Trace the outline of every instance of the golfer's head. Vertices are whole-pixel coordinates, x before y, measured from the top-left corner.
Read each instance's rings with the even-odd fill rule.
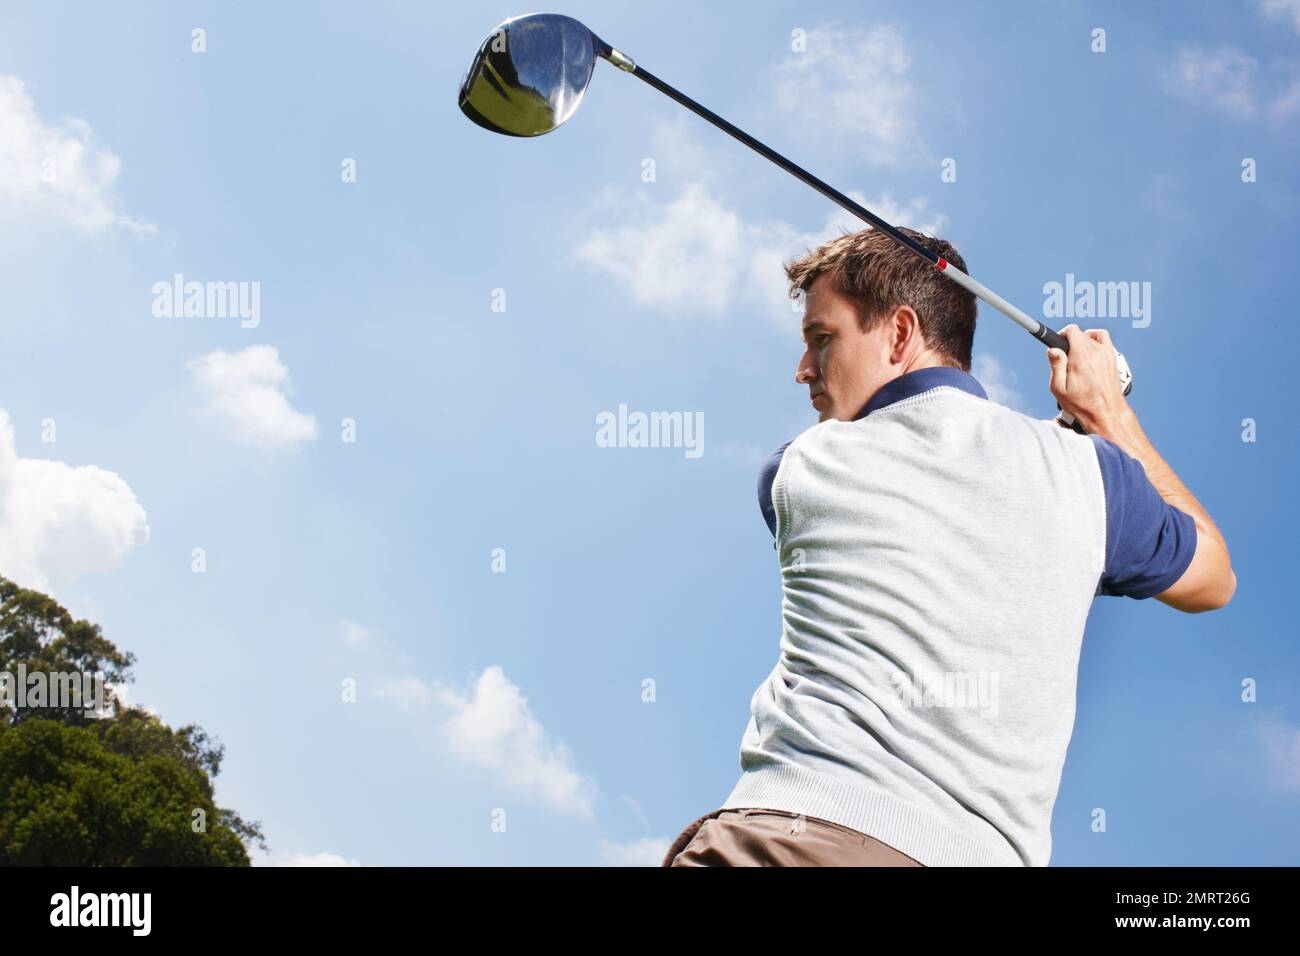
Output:
[[[935,365],[950,365],[969,372],[977,306],[975,296],[947,278],[925,260],[879,231],[871,229],[833,239],[786,266],[791,296],[804,298],[803,335],[805,349],[797,367],[796,381],[806,386],[822,421],[855,419],[881,386],[907,372]],[[905,228],[899,230],[965,272],[965,261],[950,243]]]

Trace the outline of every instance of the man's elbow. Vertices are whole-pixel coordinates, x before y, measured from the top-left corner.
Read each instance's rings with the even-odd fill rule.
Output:
[[[1234,571],[1229,567],[1227,585],[1223,592],[1221,599],[1212,609],[1220,609],[1226,606],[1231,600],[1235,593],[1237,585],[1237,579]]]
[[[1188,587],[1189,582],[1184,581],[1157,596],[1157,600],[1178,611],[1191,614],[1202,613],[1223,608],[1230,602],[1235,593],[1237,582],[1235,572],[1229,567],[1224,575],[1216,576],[1213,581],[1206,581],[1203,575],[1198,587]]]
[[[1222,609],[1228,605],[1235,593],[1237,582],[1235,573],[1230,567],[1223,584],[1208,594],[1200,601],[1189,607],[1181,608],[1189,613],[1202,613],[1209,611]]]
[[[1187,597],[1187,605],[1178,609],[1191,613],[1200,613],[1224,608],[1229,604],[1236,591],[1237,580],[1226,543],[1220,534],[1207,528],[1203,533],[1198,525],[1198,548],[1190,571],[1193,579],[1199,578],[1199,584]]]

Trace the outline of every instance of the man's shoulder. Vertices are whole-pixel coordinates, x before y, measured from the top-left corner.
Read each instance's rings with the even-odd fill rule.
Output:
[[[1069,447],[1080,452],[1086,451],[1089,457],[1095,456],[1095,446],[1090,440],[1092,436],[1081,434],[1068,427],[1063,426],[1056,417],[1040,418],[1011,407],[990,401],[986,403],[998,409],[1009,420],[1017,422],[1044,440],[1050,440],[1064,447]]]

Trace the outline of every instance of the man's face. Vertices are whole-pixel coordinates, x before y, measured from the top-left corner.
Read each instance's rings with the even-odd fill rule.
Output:
[[[796,382],[808,386],[813,406],[820,414],[819,422],[830,420],[850,421],[857,417],[878,389],[896,375],[897,368],[890,363],[892,323],[884,321],[868,333],[861,330],[857,313],[851,301],[836,292],[830,285],[830,276],[822,274],[805,293],[803,336],[806,347],[797,369]]]

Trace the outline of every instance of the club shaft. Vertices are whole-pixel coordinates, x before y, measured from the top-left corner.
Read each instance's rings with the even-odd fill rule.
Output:
[[[891,224],[692,99],[638,65],[629,70],[624,69],[692,111],[771,161],[843,208],[871,224],[924,259],[950,279],[1007,316],[1047,346],[1069,351],[1068,341],[1057,332],[1036,320],[970,276],[897,229]]]

